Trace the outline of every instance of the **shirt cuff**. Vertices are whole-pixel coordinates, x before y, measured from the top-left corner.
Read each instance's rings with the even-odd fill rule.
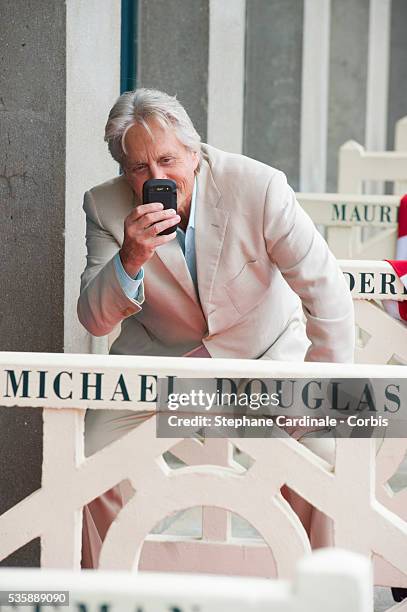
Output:
[[[135,278],[128,275],[123,266],[120,257],[119,253],[117,253],[114,258],[114,264],[116,273],[121,287],[126,295],[130,299],[137,300],[138,295],[140,287],[142,283],[144,276],[144,271],[142,267]]]

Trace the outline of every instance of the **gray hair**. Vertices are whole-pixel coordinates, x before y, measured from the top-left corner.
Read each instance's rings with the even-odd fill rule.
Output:
[[[176,98],[158,90],[140,88],[134,91],[125,92],[119,97],[109,113],[109,117],[105,129],[105,140],[112,156],[122,167],[126,156],[124,141],[127,131],[136,124],[142,125],[151,136],[152,134],[148,123],[149,119],[155,119],[165,128],[172,127],[181,143],[189,149],[197,153],[200,161],[201,157],[201,139],[194,127],[190,118],[182,105]]]

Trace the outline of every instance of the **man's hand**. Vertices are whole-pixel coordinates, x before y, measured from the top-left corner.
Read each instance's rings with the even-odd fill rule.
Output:
[[[158,236],[160,232],[180,222],[180,216],[172,209],[164,210],[162,203],[150,203],[137,206],[126,218],[124,224],[124,239],[122,247],[119,252],[122,264],[127,274],[132,277],[136,276],[139,271],[146,261],[152,257],[157,247],[168,242],[176,237],[176,231],[168,235]]]

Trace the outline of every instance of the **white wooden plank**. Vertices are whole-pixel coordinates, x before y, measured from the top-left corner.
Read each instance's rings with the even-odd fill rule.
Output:
[[[330,0],[304,0],[304,7],[303,50],[301,112],[300,179],[301,191],[324,191],[326,183],[328,107],[329,61],[330,13]]]
[[[233,2],[222,0],[209,0],[209,53],[208,76],[208,103],[207,140],[209,144],[227,151],[235,153],[242,153],[243,133],[244,79],[245,57],[245,14],[246,0],[233,0]]]

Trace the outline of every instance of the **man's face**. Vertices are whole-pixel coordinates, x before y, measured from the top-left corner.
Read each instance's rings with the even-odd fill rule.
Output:
[[[152,138],[142,125],[136,124],[129,129],[125,137],[126,160],[123,169],[127,180],[135,192],[138,202],[142,203],[142,190],[144,182],[149,179],[171,179],[175,181],[177,186],[177,201],[179,209],[184,209],[190,204],[194,185],[194,172],[198,165],[198,157],[196,153],[189,150],[178,140],[173,129],[169,128],[163,128],[156,120],[147,122],[152,133]]]

